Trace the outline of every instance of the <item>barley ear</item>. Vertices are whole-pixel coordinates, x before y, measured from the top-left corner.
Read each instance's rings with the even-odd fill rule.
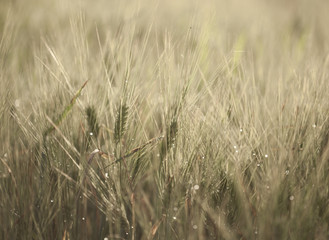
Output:
[[[83,89],[86,85],[88,81],[88,79],[81,87],[74,96],[71,100],[69,104],[67,105],[63,111],[59,116],[54,123],[55,123],[56,126],[60,125],[64,119],[68,116],[68,114],[72,108],[75,104],[78,97],[80,96]],[[44,133],[44,137],[45,137],[54,130],[55,130],[55,128],[54,126],[50,126]]]
[[[116,144],[118,144],[121,140],[126,130],[127,121],[128,117],[128,110],[129,110],[128,106],[124,103],[123,104],[121,103],[115,120],[114,139]]]

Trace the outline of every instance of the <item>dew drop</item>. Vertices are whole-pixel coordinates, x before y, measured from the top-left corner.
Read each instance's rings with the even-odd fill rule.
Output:
[[[85,221],[85,217],[82,217],[82,221]]]
[[[89,135],[92,136],[93,136],[93,132],[90,132]]]
[[[105,173],[105,177],[108,178],[109,178],[109,174],[107,173]]]
[[[55,202],[53,201],[55,200],[51,199],[51,203]]]
[[[173,219],[176,220],[177,219],[174,215]]]
[[[194,185],[193,189],[194,187],[194,190],[198,190],[200,188],[199,185]]]
[[[269,155],[265,154],[265,158],[268,158],[268,156]]]
[[[289,197],[289,200],[292,201],[294,200],[294,196],[293,195]]]
[[[260,163],[257,163],[257,167],[260,167]]]
[[[16,99],[14,104],[15,104],[16,107],[20,107],[20,101],[21,103],[20,99]]]

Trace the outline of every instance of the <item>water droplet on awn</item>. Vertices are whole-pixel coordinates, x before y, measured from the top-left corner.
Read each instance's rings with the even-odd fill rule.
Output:
[[[21,103],[20,99],[16,99],[14,104],[15,104],[16,107],[20,107],[20,101]]]

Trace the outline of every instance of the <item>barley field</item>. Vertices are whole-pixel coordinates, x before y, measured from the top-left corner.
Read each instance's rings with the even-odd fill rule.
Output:
[[[150,0],[129,1],[125,0],[28,0],[0,0],[0,239],[106,239],[246,240],[325,240],[329,239],[329,3],[325,0],[246,0],[203,0],[160,1]]]

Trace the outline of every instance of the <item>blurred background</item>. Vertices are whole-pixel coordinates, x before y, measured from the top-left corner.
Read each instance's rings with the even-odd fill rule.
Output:
[[[215,60],[222,56],[229,56],[235,51],[243,55],[252,54],[256,65],[259,58],[269,71],[279,62],[289,64],[290,59],[295,57],[302,59],[306,54],[308,59],[321,56],[326,58],[329,48],[329,31],[327,25],[329,18],[327,12],[329,2],[324,0],[315,0],[311,2],[306,0],[299,0],[279,1],[269,0],[265,1],[255,0],[242,1],[232,0],[210,1],[189,1],[185,0],[179,1],[170,0],[166,1],[153,1],[149,0],[131,1],[126,0],[122,1],[109,0],[89,1],[85,0],[77,1],[52,0],[48,1],[37,0],[25,1],[21,0],[9,1],[0,0],[0,35],[7,35],[6,40],[11,47],[11,52],[0,58],[17,71],[27,71],[35,60],[35,51],[39,51],[43,41],[53,46],[74,44],[74,30],[80,26],[76,21],[80,17],[86,43],[91,52],[99,51],[99,41],[103,44],[107,37],[119,36],[121,31],[125,28],[130,28],[127,32],[135,30],[142,36],[151,28],[150,40],[161,42],[166,32],[170,34],[173,42],[177,42],[189,31],[196,35],[202,35],[207,44],[208,50],[207,54]],[[72,61],[73,56],[67,58],[68,62]]]

